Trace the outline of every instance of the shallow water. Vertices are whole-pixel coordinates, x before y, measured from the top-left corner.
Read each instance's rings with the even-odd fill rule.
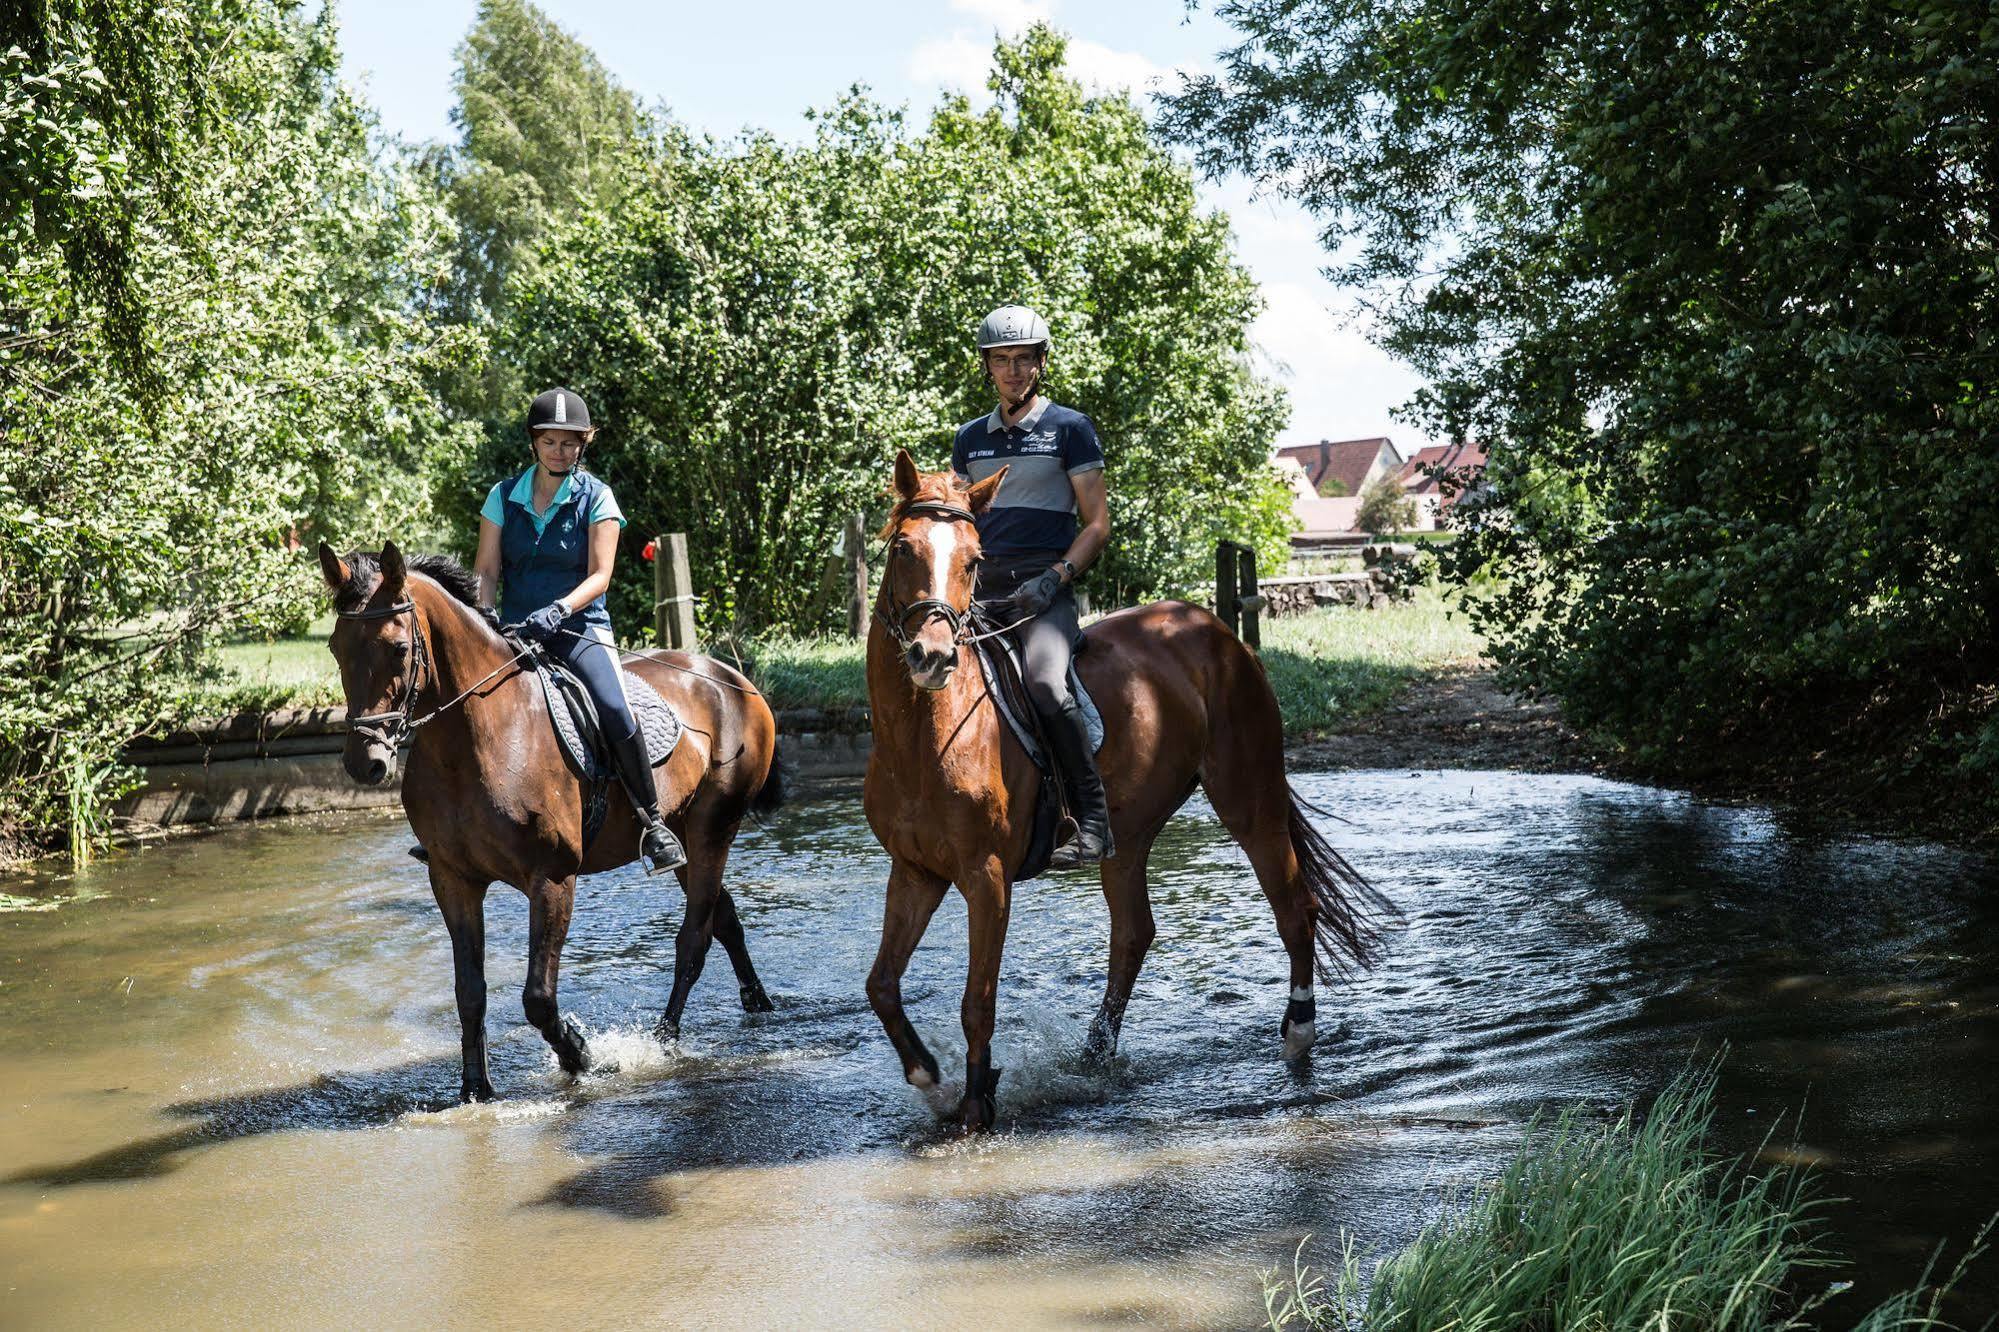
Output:
[[[877,941],[885,862],[852,800],[799,805],[740,841],[729,878],[777,1014],[746,1017],[718,947],[673,1050],[646,1035],[669,986],[679,892],[629,871],[585,880],[563,965],[562,998],[611,1068],[571,1083],[519,1015],[526,912],[510,888],[488,899],[494,1106],[460,1107],[448,944],[400,819],[358,816],[256,827],[153,849],[73,876],[0,881],[0,1317],[5,1325],[522,1323],[872,1326],[1001,1319],[1010,1325],[1242,1326],[1260,1321],[1257,1275],[1310,1234],[1391,1246],[1504,1157],[1538,1109],[1639,1098],[1726,1041],[1719,1119],[1728,1144],[1752,1149],[1774,1128],[1783,1154],[1821,1165],[1837,1244],[1861,1260],[1857,1297],[1914,1279],[1939,1238],[1964,1242],[1999,1201],[1992,1058],[1999,1045],[1999,871],[1952,849],[1791,831],[1761,813],[1583,777],[1377,772],[1301,776],[1298,787],[1344,819],[1327,833],[1409,916],[1383,969],[1320,995],[1320,1042],[1308,1067],[1279,1062],[1285,958],[1247,865],[1199,801],[1169,828],[1151,860],[1159,940],[1137,984],[1117,1063],[1093,1072],[1073,1054],[1101,995],[1108,922],[1094,881],[1073,875],[1023,886],[1016,901],[1000,998],[1001,1133],[971,1143],[949,1141],[932,1102],[906,1086],[861,992]],[[915,957],[904,992],[948,1075],[962,1069],[963,908],[951,897]],[[1991,1260],[1968,1289],[1965,1311],[1999,1306]]]

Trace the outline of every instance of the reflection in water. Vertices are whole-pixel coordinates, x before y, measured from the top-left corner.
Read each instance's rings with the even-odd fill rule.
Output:
[[[0,1267],[11,1323],[132,1322],[168,1307],[184,1321],[485,1322],[547,1316],[590,1322],[904,1324],[1005,1312],[1024,1325],[1127,1320],[1200,1327],[1256,1321],[1255,1276],[1309,1233],[1392,1245],[1436,1212],[1451,1187],[1492,1170],[1540,1108],[1646,1096],[1697,1052],[1729,1044],[1718,1108],[1726,1144],[1823,1166],[1838,1239],[1869,1290],[1911,1280],[1939,1237],[1966,1239],[1995,1203],[1995,1118],[1985,1075],[1995,1037],[1994,870],[1982,859],[1933,847],[1795,833],[1761,814],[1584,778],[1472,773],[1352,773],[1300,778],[1300,789],[1349,821],[1328,831],[1409,917],[1382,970],[1321,996],[1321,1043],[1308,1067],[1278,1061],[1284,955],[1247,865],[1200,804],[1169,828],[1151,857],[1160,940],[1140,977],[1117,1061],[1095,1069],[1075,1055],[1102,988],[1108,923],[1095,883],[1076,875],[1023,886],[1013,912],[997,1039],[1003,1133],[974,1143],[948,1141],[932,1102],[904,1086],[861,990],[877,939],[884,861],[852,802],[798,806],[741,843],[730,879],[777,1014],[741,1014],[725,968],[697,987],[679,1047],[646,1036],[669,985],[679,894],[630,872],[584,881],[563,972],[563,1002],[590,1030],[603,1068],[572,1084],[519,1016],[526,922],[519,896],[501,888],[488,903],[494,1106],[459,1107],[448,945],[399,821],[367,816],[255,828],[154,850],[68,878],[1,884]],[[946,905],[909,971],[909,1007],[948,1071],[960,1065],[963,908]],[[1970,1299],[1999,1305],[1989,1269]]]

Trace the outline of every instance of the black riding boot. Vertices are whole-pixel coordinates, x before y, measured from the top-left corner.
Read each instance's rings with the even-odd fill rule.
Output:
[[[609,742],[613,763],[638,816],[642,828],[641,849],[649,875],[657,875],[687,864],[687,858],[681,844],[664,823],[659,810],[656,786],[642,733],[636,731],[621,740],[614,739]]]
[[[1056,848],[1049,863],[1052,869],[1067,869],[1102,860],[1114,854],[1104,787],[1096,767],[1083,709],[1072,699],[1055,714],[1041,718],[1078,827],[1076,837]]]

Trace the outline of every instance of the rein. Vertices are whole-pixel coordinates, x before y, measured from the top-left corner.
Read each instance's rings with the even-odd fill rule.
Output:
[[[447,702],[420,716],[414,715],[415,701],[422,687],[419,676],[427,675],[434,684],[436,675],[426,635],[419,622],[413,622],[411,667],[402,697],[394,710],[348,718],[348,731],[395,750],[416,730],[458,705],[504,671],[520,662],[533,649],[526,647]],[[407,599],[393,605],[360,611],[336,611],[336,618],[358,621],[380,620],[415,612],[415,601]]]

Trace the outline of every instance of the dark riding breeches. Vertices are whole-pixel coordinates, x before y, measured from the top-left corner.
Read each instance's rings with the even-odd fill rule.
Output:
[[[583,631],[583,638],[560,633],[549,645],[550,650],[580,678],[595,704],[606,739],[616,742],[637,732],[637,724],[624,691],[619,653],[610,628],[594,627]]]

